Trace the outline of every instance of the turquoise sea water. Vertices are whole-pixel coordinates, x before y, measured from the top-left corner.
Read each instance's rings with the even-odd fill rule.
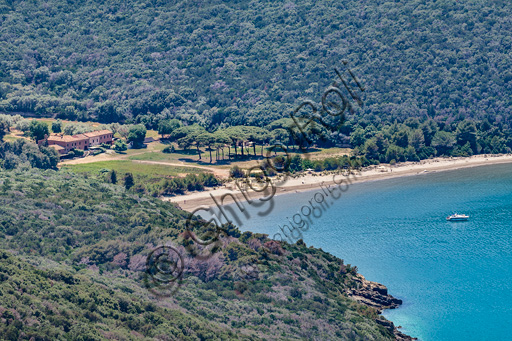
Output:
[[[358,267],[359,271],[369,280],[385,284],[393,296],[403,299],[404,303],[399,309],[385,311],[384,316],[403,327],[402,331],[421,340],[512,340],[512,165],[495,165],[421,175],[352,185],[337,201],[327,198],[328,208],[324,205],[321,216],[312,220],[313,224],[302,234],[306,244],[321,248]],[[273,235],[279,231],[278,225],[289,224],[288,220],[319,191],[288,194],[275,197],[275,207],[270,215],[261,217],[256,214],[261,208],[249,207],[251,219],[244,221],[241,229]],[[447,222],[445,217],[454,212],[469,214],[471,218],[468,222]]]

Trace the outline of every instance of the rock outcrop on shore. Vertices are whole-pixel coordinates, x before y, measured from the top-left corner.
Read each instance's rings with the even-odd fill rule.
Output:
[[[368,306],[375,308],[380,313],[385,309],[394,309],[399,307],[404,302],[388,294],[388,290],[387,287],[379,283],[366,280],[363,275],[357,274],[353,279],[355,282],[355,286],[348,290],[348,295],[357,301]],[[393,322],[387,320],[382,317],[376,319],[377,323],[383,326],[395,335],[396,339],[401,341],[411,340],[415,340],[417,339],[404,334],[398,330],[398,328],[394,326]]]

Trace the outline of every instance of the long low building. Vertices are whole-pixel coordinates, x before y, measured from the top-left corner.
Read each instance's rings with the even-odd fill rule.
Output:
[[[70,151],[74,149],[88,150],[90,147],[100,145],[104,143],[107,144],[112,144],[113,138],[113,133],[108,130],[102,130],[98,131],[75,135],[53,134],[47,138],[48,146],[59,146],[60,148],[54,147],[61,154],[66,154]],[[43,139],[40,143],[44,142]]]

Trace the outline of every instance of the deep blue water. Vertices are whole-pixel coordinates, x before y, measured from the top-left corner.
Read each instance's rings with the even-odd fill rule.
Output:
[[[434,173],[351,185],[336,202],[327,197],[328,208],[324,205],[321,216],[313,219],[309,229],[302,234],[307,246],[313,245],[331,253],[358,267],[360,273],[370,280],[385,284],[393,296],[403,299],[404,303],[399,309],[385,311],[384,316],[403,327],[402,331],[421,340],[512,340],[512,165],[496,165],[453,171]],[[273,235],[279,232],[278,225],[289,224],[288,220],[310,201],[317,191],[288,194],[275,197],[275,207],[270,215],[261,217],[256,214],[264,209],[251,207],[251,218],[243,222],[241,229]],[[466,222],[447,222],[445,217],[454,212],[469,214],[471,218]],[[308,209],[304,207],[303,212],[308,215]]]

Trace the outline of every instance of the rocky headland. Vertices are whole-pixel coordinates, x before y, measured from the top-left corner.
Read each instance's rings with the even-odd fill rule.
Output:
[[[399,307],[403,302],[403,301],[394,297],[388,293],[387,287],[379,283],[366,280],[364,276],[358,273],[353,279],[355,281],[355,285],[348,290],[347,294],[352,298],[361,303],[376,309],[380,314],[385,309],[394,309]],[[394,323],[383,318],[384,317],[379,317],[375,321],[386,328],[395,335],[397,340],[418,340],[416,339],[404,334],[398,330],[399,327],[395,327]]]

